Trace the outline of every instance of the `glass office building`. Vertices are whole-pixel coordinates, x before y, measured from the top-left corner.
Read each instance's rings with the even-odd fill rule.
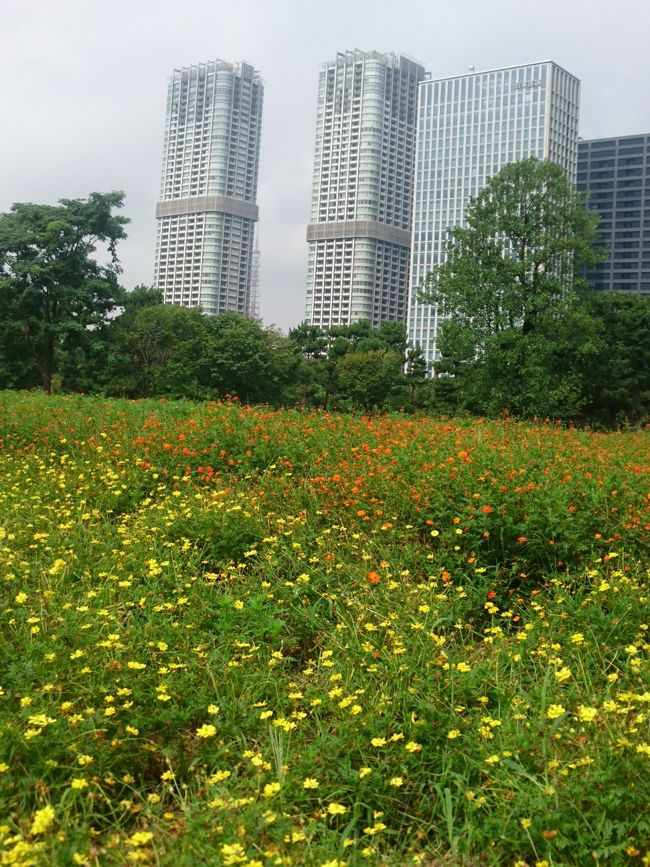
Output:
[[[263,86],[258,72],[247,63],[233,64],[217,60],[175,70],[169,80],[165,128],[161,196],[156,210],[157,228],[154,286],[162,291],[165,302],[190,307],[201,306],[205,313],[214,315],[227,311],[249,314],[254,227],[259,215],[256,201],[263,94]]]
[[[604,291],[625,291],[650,295],[650,134],[643,135],[580,141],[578,148],[578,166],[577,185],[579,190],[590,193],[590,205],[600,213],[600,240],[607,253],[607,259],[592,270],[586,271],[586,278],[594,289]]]
[[[406,57],[375,52],[350,51],[338,54],[334,61],[324,64],[320,70],[312,202],[307,237],[309,248],[306,321],[322,328],[366,319],[374,327],[387,320],[405,321],[408,290],[408,265],[410,248],[418,83],[425,77],[424,67]]]
[[[444,261],[448,227],[462,225],[469,198],[478,194],[490,177],[498,172],[504,164],[533,156],[558,162],[572,183],[576,181],[580,81],[553,62],[548,61],[440,79],[426,80],[419,85],[419,93],[408,322],[409,344],[422,347],[430,371],[434,374],[437,355],[437,332],[443,313],[436,305],[423,304],[418,299],[418,291],[428,274]]]

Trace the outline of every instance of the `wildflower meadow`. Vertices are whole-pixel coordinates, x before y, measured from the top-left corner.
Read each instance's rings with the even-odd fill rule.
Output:
[[[4,392],[0,402],[0,863],[14,865],[365,865],[650,865],[650,442],[647,430],[602,434],[518,422],[351,416],[242,406],[237,402],[130,401]]]

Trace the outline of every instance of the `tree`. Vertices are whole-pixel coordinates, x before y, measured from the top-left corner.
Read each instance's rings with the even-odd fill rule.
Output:
[[[84,340],[87,330],[100,325],[121,300],[122,293],[117,280],[120,270],[116,251],[117,241],[125,237],[126,217],[113,215],[113,210],[123,205],[123,193],[114,192],[109,194],[91,193],[87,199],[61,199],[58,206],[26,204],[14,204],[10,212],[0,216],[0,339],[4,348],[0,370],[7,372],[7,366],[24,363],[26,358],[39,371],[41,384],[46,393],[51,391],[57,349],[71,351]],[[93,256],[99,243],[105,246],[106,264],[100,264]]]
[[[206,350],[209,337],[207,319],[197,307],[191,309],[168,304],[147,303],[153,296],[152,290],[144,290],[133,299],[125,301],[125,311],[111,326],[110,330],[105,389],[110,394],[138,397],[162,396],[171,397],[202,398],[208,396],[208,390],[204,381],[207,363]]]
[[[468,204],[465,227],[450,228],[446,260],[427,280],[421,296],[423,301],[442,305],[445,315],[438,344],[443,359],[437,370],[455,375],[459,395],[465,406],[476,412],[520,411],[524,414],[545,414],[575,393],[575,383],[567,392],[567,384],[550,380],[553,334],[586,285],[581,276],[584,266],[593,266],[603,255],[596,245],[598,215],[587,208],[584,197],[572,188],[558,164],[532,158],[504,166]]]
[[[231,394],[248,403],[263,402],[278,404],[283,401],[285,388],[293,382],[295,372],[300,362],[300,357],[293,343],[273,329],[265,328],[256,320],[234,312],[227,312],[215,317],[206,317],[209,336],[205,357],[208,365],[207,377],[211,389],[220,396]]]
[[[471,330],[478,350],[483,336],[519,326],[526,335],[534,330],[541,319],[549,315],[560,315],[570,304],[576,291],[587,287],[581,275],[584,266],[592,266],[602,259],[602,252],[597,248],[598,214],[587,208],[584,197],[570,186],[562,169],[552,161],[529,158],[503,167],[469,203],[466,214],[467,227],[454,227],[449,230],[446,260],[428,279],[422,295],[424,301],[442,304],[450,318]]]
[[[562,360],[562,366],[575,371],[581,376],[584,401],[580,419],[596,426],[610,428],[623,423],[639,424],[650,419],[650,298],[625,292],[591,292],[565,322],[567,352]]]
[[[375,406],[381,408],[393,390],[400,388],[405,380],[402,371],[404,361],[402,355],[392,350],[381,349],[366,351],[352,351],[340,357],[336,363],[336,377],[343,396],[352,400],[355,406],[364,408],[369,413]]]

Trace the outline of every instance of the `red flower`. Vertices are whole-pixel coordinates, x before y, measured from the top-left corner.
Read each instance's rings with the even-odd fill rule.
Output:
[[[374,571],[371,571],[367,573],[367,578],[370,583],[374,585],[378,584],[380,581],[380,575]]]

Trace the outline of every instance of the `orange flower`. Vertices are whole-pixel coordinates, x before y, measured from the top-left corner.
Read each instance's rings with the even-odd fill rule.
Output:
[[[485,505],[481,507],[481,511],[486,514],[489,514],[494,511],[492,507],[488,505]]]
[[[374,571],[370,571],[367,575],[367,578],[370,583],[374,585],[378,584],[380,581],[380,575]]]

